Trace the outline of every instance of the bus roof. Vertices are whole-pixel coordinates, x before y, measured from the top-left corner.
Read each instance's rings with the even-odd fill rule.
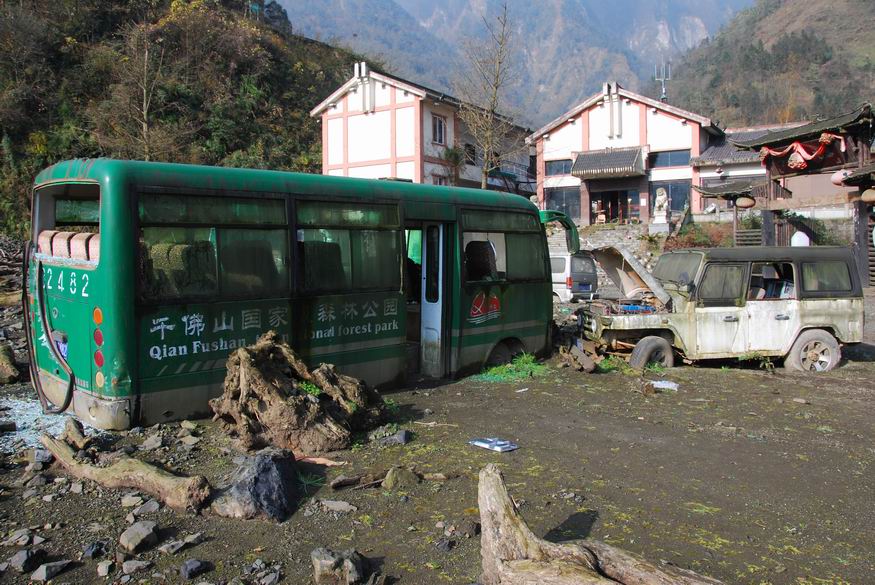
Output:
[[[375,198],[409,199],[427,202],[475,205],[508,208],[537,212],[537,207],[525,197],[505,192],[465,188],[417,184],[401,181],[364,179],[292,172],[111,159],[97,158],[93,159],[76,159],[59,162],[41,171],[33,183],[35,188],[58,182],[77,181],[115,182],[119,180],[157,187],[183,187],[220,191],[237,191],[273,193],[300,193],[318,195],[353,196],[368,195]]]

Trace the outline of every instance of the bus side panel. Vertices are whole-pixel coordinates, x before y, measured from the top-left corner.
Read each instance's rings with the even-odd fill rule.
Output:
[[[361,379],[373,387],[395,385],[403,382],[406,371],[406,313],[403,295],[395,291],[309,297],[295,301],[294,320],[296,324],[293,341],[294,347],[311,367],[324,363],[335,364],[341,372]]]
[[[268,300],[253,300],[211,303],[196,303],[155,307],[140,307],[137,330],[138,334],[139,386],[138,405],[140,425],[210,414],[208,400],[221,394],[226,372],[226,361],[232,351],[251,344],[266,331],[275,330],[285,342],[290,339],[290,304],[287,298]]]

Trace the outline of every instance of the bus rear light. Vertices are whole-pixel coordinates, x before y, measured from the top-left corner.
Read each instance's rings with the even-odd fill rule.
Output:
[[[93,320],[95,324],[99,326],[103,323],[103,318],[104,318],[102,310],[98,307],[93,310]]]
[[[94,361],[97,367],[103,367],[104,363],[104,355],[103,357],[102,351],[98,350],[94,353]]]
[[[98,347],[102,346],[104,342],[104,338],[102,333],[100,329],[96,329],[94,332],[93,336],[95,343]]]
[[[573,287],[573,280],[571,276],[568,276],[566,279],[566,285],[567,289],[572,289]]]

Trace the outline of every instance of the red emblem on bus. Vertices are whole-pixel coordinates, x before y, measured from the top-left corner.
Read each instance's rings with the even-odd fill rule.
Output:
[[[501,308],[499,299],[494,293],[489,295],[487,299],[486,293],[481,291],[474,298],[469,313],[468,322],[477,324],[499,318],[501,314]]]

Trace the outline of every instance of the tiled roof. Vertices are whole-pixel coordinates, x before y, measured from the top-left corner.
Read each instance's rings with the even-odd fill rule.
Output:
[[[874,162],[848,175],[843,182],[847,185],[859,186],[860,185],[872,185],[875,181],[872,177],[875,173],[875,162]]]
[[[755,187],[765,184],[764,179],[755,179],[753,180],[744,180],[728,181],[724,183],[707,187],[693,186],[695,190],[702,194],[703,198],[727,197],[730,198],[750,194]]]
[[[738,149],[731,141],[745,141],[757,139],[770,131],[766,128],[734,132],[727,130],[725,137],[708,146],[699,156],[690,160],[693,167],[701,166],[760,162],[758,153],[748,150]]]
[[[593,150],[577,153],[572,169],[572,175],[579,178],[584,179],[616,178],[620,177],[643,176],[645,172],[641,147],[633,147],[631,148],[611,148],[600,150]]]
[[[766,133],[759,137],[743,140],[731,140],[738,148],[758,150],[765,145],[775,146],[798,140],[816,138],[824,132],[836,132],[861,123],[871,123],[873,118],[870,104],[866,103],[860,108],[852,112],[831,118],[813,121],[801,126]]]

